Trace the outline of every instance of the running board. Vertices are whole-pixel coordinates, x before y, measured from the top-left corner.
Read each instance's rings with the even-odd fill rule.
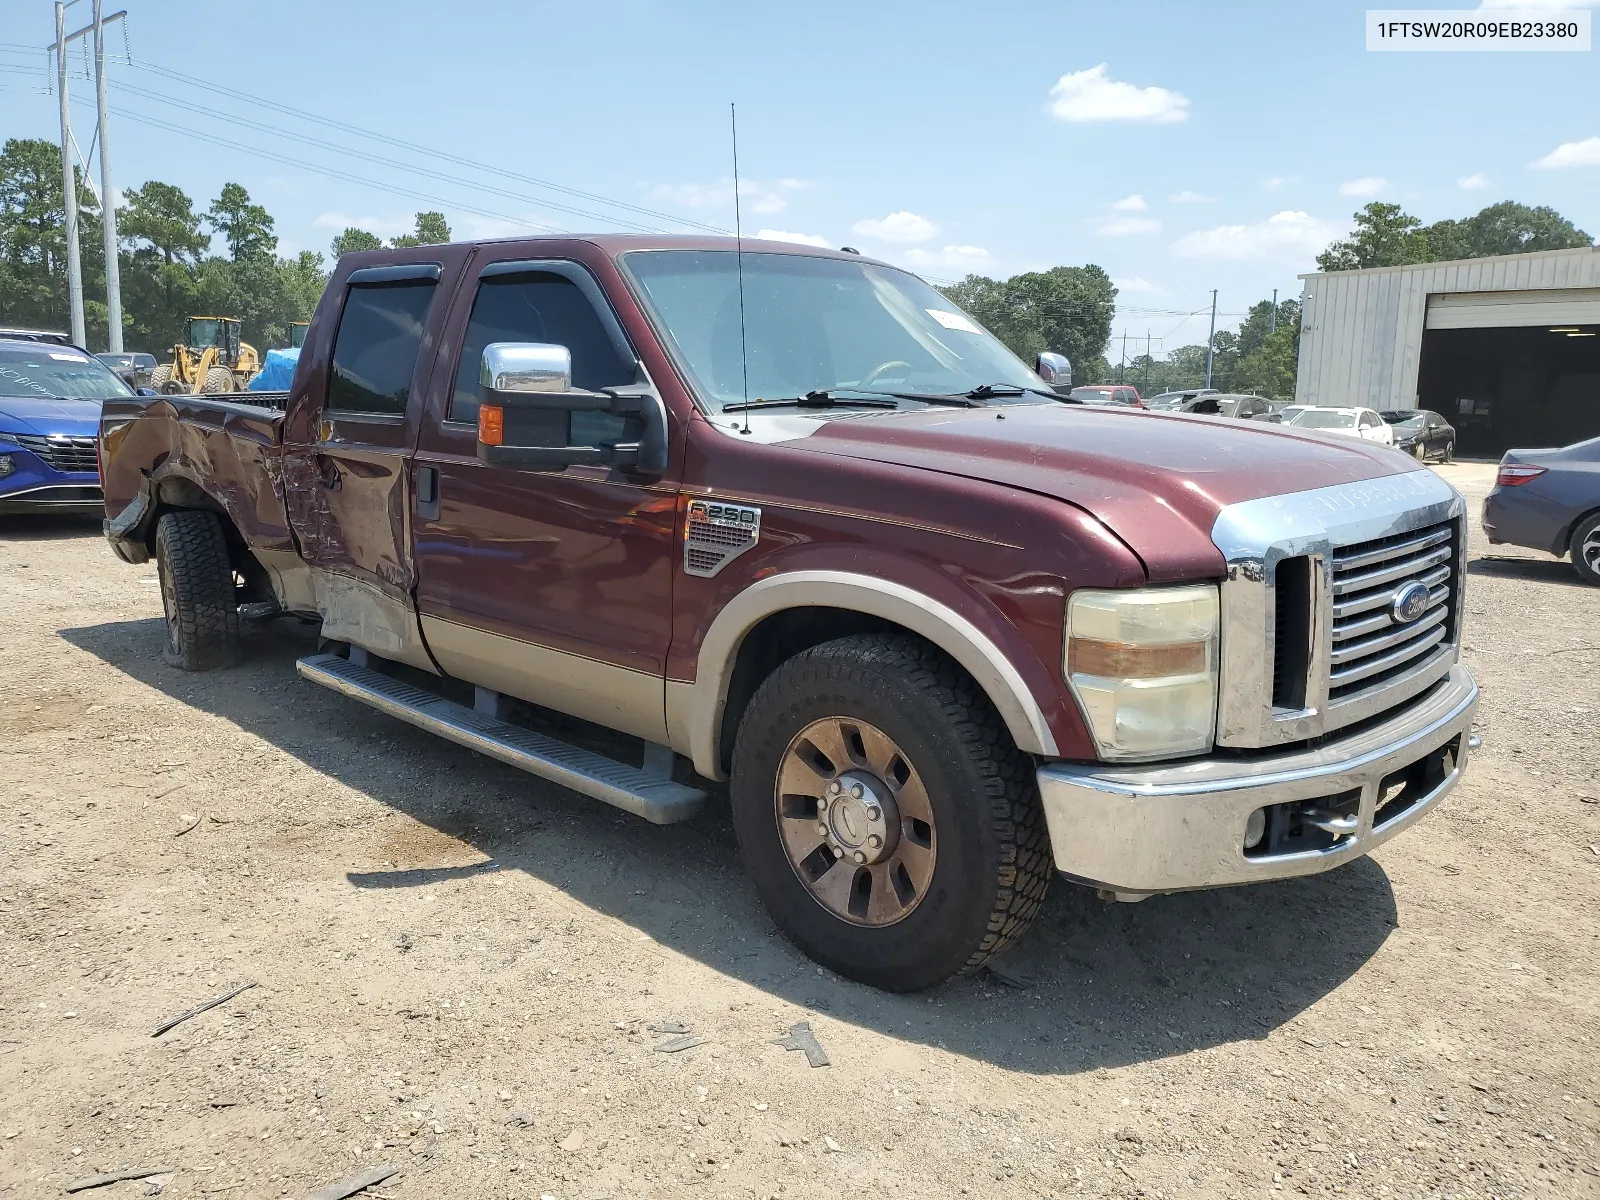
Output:
[[[688,819],[698,812],[706,798],[705,792],[476,711],[333,654],[318,654],[299,659],[296,665],[300,676],[427,731],[663,826]]]

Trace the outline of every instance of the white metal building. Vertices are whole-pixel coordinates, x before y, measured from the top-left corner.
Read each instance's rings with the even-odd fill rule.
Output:
[[[1586,248],[1302,276],[1302,329],[1295,403],[1395,410],[1421,407],[1436,410],[1458,428],[1462,453],[1497,455],[1510,446],[1565,444],[1600,435],[1600,248]]]

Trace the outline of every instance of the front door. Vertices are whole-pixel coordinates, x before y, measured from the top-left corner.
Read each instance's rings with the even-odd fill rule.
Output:
[[[284,461],[286,500],[309,574],[310,600],[323,617],[323,636],[432,671],[432,665],[420,638],[412,597],[414,580],[407,529],[407,465],[416,437],[414,388],[425,376],[425,331],[441,273],[437,263],[360,270],[350,275],[327,363],[314,363],[291,400],[291,419],[286,423]]]
[[[413,527],[418,607],[429,646],[442,669],[494,689],[657,742],[665,742],[664,675],[671,625],[672,554],[677,486],[601,467],[574,466],[558,472],[486,465],[478,461],[476,426],[482,348],[496,341],[564,344],[572,354],[573,387],[592,390],[635,382],[638,359],[589,271],[574,260],[520,256],[513,246],[485,250],[475,259],[459,292],[431,386],[414,465],[422,498]],[[622,437],[621,418],[588,412],[572,414],[570,444],[601,444]]]

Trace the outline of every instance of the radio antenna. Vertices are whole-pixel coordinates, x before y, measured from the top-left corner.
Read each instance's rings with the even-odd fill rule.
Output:
[[[750,434],[750,416],[748,378],[748,360],[745,315],[745,300],[742,265],[742,230],[737,149],[737,128],[736,105],[730,101],[730,108],[736,235],[736,255],[740,324],[742,385],[744,412],[743,434]]]

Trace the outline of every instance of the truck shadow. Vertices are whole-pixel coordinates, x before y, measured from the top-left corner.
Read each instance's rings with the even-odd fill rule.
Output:
[[[744,880],[725,807],[717,804],[696,821],[659,828],[415,730],[349,700],[298,681],[292,660],[315,649],[315,630],[281,621],[251,635],[243,666],[206,675],[188,675],[160,665],[161,621],[150,619],[63,630],[64,639],[178,702],[225,718],[314,769],[433,829],[481,852],[486,860],[466,867],[416,861],[379,848],[344,877],[354,889],[403,889],[499,871],[524,871],[681,954],[831,1019],[1033,1074],[1068,1074],[1150,1060],[1268,1034],[1338,987],[1378,951],[1398,921],[1394,896],[1383,868],[1366,858],[1326,876],[1263,886],[1159,897],[1134,905],[1104,904],[1087,891],[1058,881],[1034,929],[994,974],[954,982],[920,996],[882,994],[820,970],[780,936]]]
[[[1473,558],[1468,562],[1467,571],[1469,575],[1530,580],[1580,588],[1590,587],[1567,560],[1550,558],[1541,559],[1505,556]]]

